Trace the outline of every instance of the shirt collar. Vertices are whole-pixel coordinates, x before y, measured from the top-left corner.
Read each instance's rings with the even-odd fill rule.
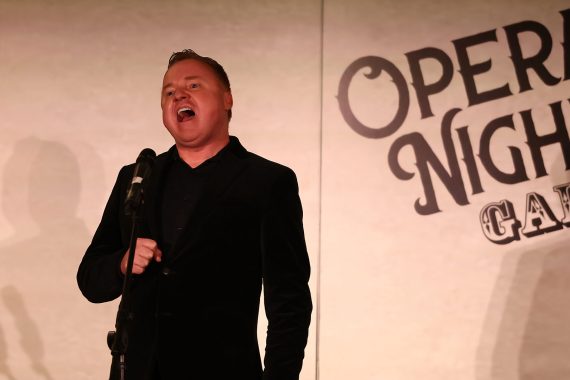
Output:
[[[224,160],[232,151],[236,151],[241,145],[236,137],[230,136],[229,142],[217,153],[212,157],[208,159],[198,166],[196,169],[203,166],[205,164],[216,163]],[[175,144],[168,151],[167,155],[168,161],[173,162],[177,161],[185,163],[180,157],[177,149]]]

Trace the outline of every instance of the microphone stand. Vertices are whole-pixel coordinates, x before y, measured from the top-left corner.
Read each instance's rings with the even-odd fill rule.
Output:
[[[132,224],[127,265],[123,283],[122,295],[117,314],[115,327],[117,331],[109,331],[107,338],[107,343],[111,351],[113,358],[111,373],[111,378],[116,369],[117,361],[119,368],[120,380],[125,380],[126,361],[125,357],[128,346],[128,335],[134,319],[134,315],[131,309],[131,302],[130,291],[132,280],[132,270],[138,232],[139,222],[138,210],[143,201],[141,191],[141,197],[135,202],[131,203],[129,208],[126,213],[131,215],[132,220]]]

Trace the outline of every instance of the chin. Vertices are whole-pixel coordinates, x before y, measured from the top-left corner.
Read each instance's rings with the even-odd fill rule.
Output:
[[[187,147],[191,147],[193,148],[198,147],[204,145],[208,141],[202,136],[197,135],[199,136],[182,136],[178,138],[175,138],[175,142],[180,146]]]

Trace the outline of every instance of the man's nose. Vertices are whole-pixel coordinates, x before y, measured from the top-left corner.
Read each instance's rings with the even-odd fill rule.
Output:
[[[175,100],[177,100],[177,101],[186,99],[188,96],[184,91],[180,89],[180,90],[175,91],[174,97],[175,95]]]

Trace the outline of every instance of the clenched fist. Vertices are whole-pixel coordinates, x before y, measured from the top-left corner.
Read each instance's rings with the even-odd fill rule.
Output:
[[[155,240],[143,238],[138,238],[136,244],[135,253],[132,271],[133,274],[142,274],[151,261],[161,262],[162,257],[162,253]],[[125,275],[128,261],[129,250],[127,250],[121,262],[120,268],[122,273]]]

